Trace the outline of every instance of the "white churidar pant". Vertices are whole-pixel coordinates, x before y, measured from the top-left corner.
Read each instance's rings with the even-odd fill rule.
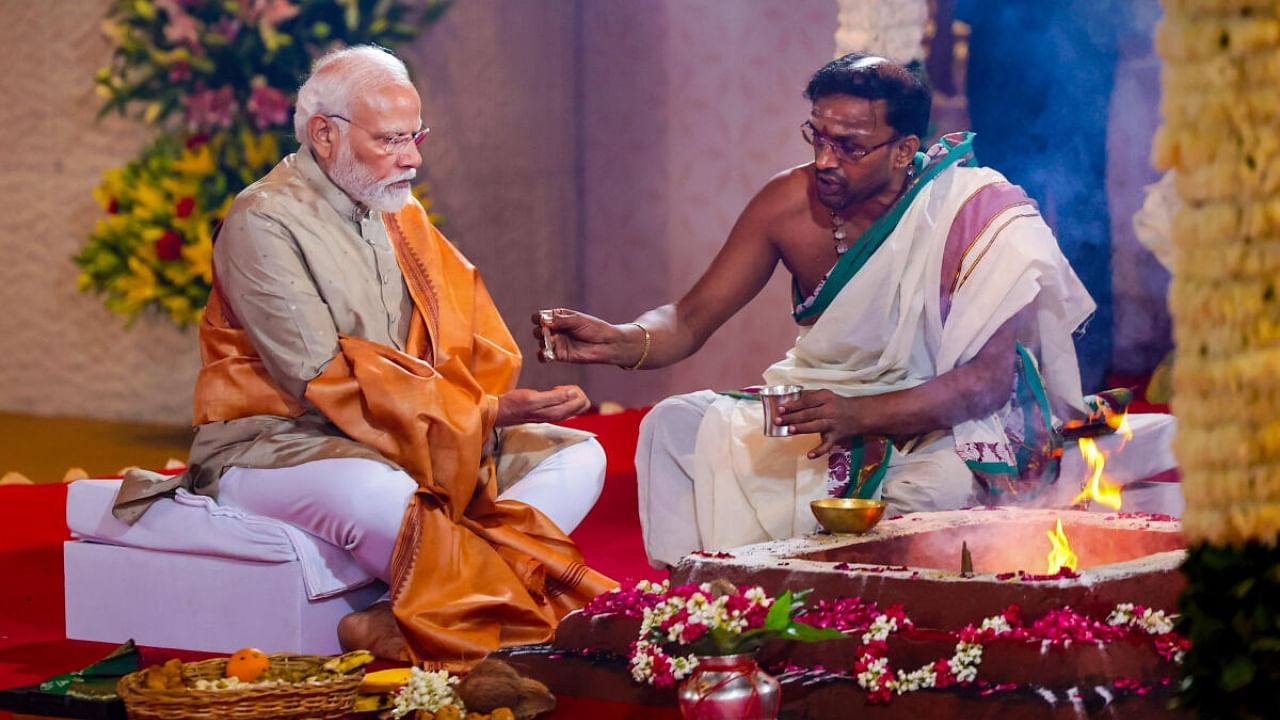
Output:
[[[234,467],[225,472],[219,482],[219,503],[286,522],[339,547],[347,549],[365,571],[384,581],[388,581],[390,560],[405,508],[418,485],[411,477],[380,462],[357,458],[336,458],[309,462],[294,467],[265,469]],[[567,534],[577,527],[598,498],[604,485],[605,454],[596,439],[588,439],[559,451],[542,461],[498,498],[522,501],[542,511]]]

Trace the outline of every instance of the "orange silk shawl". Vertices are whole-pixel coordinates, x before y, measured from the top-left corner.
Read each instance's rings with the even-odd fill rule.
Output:
[[[497,501],[492,459],[483,456],[483,447],[494,426],[498,396],[513,387],[521,365],[521,355],[474,267],[430,224],[417,202],[383,217],[415,307],[404,352],[357,337],[340,336],[338,352],[321,375],[309,382],[305,398],[347,435],[396,463],[420,484],[404,516],[391,564],[392,607],[416,663],[463,670],[498,647],[542,642],[550,639],[561,617],[617,583],[587,567],[574,543],[538,510],[517,501]],[[258,415],[299,416],[304,408],[275,384],[215,286],[199,333],[204,363],[194,396],[197,424]]]

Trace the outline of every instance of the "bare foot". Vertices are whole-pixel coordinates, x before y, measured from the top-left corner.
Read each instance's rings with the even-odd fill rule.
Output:
[[[364,610],[353,612],[343,617],[338,624],[337,632],[341,647],[346,651],[365,649],[377,657],[385,660],[402,661],[409,660],[408,649],[392,611],[390,602],[379,602]]]

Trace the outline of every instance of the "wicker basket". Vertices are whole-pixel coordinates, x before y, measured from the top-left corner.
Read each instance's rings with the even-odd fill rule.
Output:
[[[335,720],[349,714],[364,673],[360,671],[336,676],[323,682],[301,682],[255,687],[202,690],[189,687],[169,690],[147,689],[143,671],[123,676],[118,685],[118,694],[124,702],[130,720],[210,720],[214,719],[253,720],[270,718]],[[183,664],[183,679],[188,684],[201,679],[214,680],[225,677],[226,657]],[[285,672],[297,670],[314,670],[328,658],[304,655],[277,654],[270,656],[270,671]]]

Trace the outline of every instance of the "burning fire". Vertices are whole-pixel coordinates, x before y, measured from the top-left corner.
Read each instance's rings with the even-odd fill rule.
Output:
[[[1078,440],[1078,446],[1090,469],[1090,476],[1083,489],[1073,500],[1073,504],[1086,503],[1091,500],[1115,510],[1120,510],[1122,506],[1121,487],[1106,480],[1104,476],[1105,457],[1092,438],[1083,437]],[[1106,421],[1127,442],[1133,435],[1127,421],[1127,414],[1107,416]]]
[[[1047,573],[1051,575],[1057,574],[1064,566],[1074,571],[1078,564],[1078,558],[1071,548],[1060,519],[1058,519],[1055,530],[1046,532],[1052,546],[1047,558]]]

